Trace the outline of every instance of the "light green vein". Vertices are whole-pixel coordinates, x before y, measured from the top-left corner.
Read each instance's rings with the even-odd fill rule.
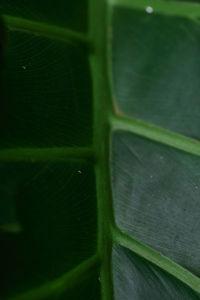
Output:
[[[110,180],[109,165],[109,147],[110,143],[109,139],[110,133],[110,128],[108,122],[110,113],[112,110],[112,97],[110,85],[108,66],[109,60],[108,49],[109,45],[108,40],[108,30],[110,22],[109,17],[111,15],[107,4],[107,0],[89,0],[90,15],[89,26],[90,31],[89,33],[94,45],[94,50],[90,57],[90,63],[93,87],[94,109],[94,115],[93,136],[95,153],[97,158],[97,162],[95,166],[96,180],[97,205],[98,211],[98,251],[101,258],[101,268],[100,272],[101,280],[101,300],[113,300],[112,274],[111,265],[111,256],[112,242],[110,238],[109,225],[112,220],[113,215]]]
[[[200,18],[200,5],[199,3],[179,2],[174,1],[154,0],[109,0],[109,3],[114,6],[119,6],[125,8],[141,10],[145,11],[145,10],[147,6],[151,6],[153,9],[153,13],[157,13],[172,16],[177,16],[190,18],[194,19],[198,19],[199,16]]]
[[[92,160],[94,159],[93,154],[93,149],[89,147],[53,147],[51,148],[27,148],[1,149],[0,152],[0,162],[27,161],[33,162],[38,161],[74,161],[79,160],[83,161],[88,160]]]
[[[158,252],[149,247],[144,245],[125,234],[115,227],[113,227],[112,230],[112,235],[113,241],[130,250],[147,260],[151,262],[167,272],[172,275],[191,288],[199,294],[200,294],[200,278],[194,275],[190,272],[174,262],[169,259]]]
[[[194,155],[200,156],[200,142],[196,140],[190,138],[164,129],[157,126],[153,125],[134,119],[129,118],[125,116],[115,115],[110,118],[111,125],[114,130],[124,130],[138,135],[163,144],[167,145]]]
[[[5,24],[10,30],[27,32],[31,33],[35,35],[43,36],[54,40],[57,40],[75,45],[78,45],[83,44],[87,46],[89,46],[89,41],[87,35],[66,28],[48,24],[30,20],[18,17],[16,17],[8,15],[4,15],[2,16],[5,22]]]
[[[74,288],[80,283],[90,278],[91,274],[95,271],[99,264],[99,259],[97,255],[95,255],[90,258],[86,260],[69,272],[68,273],[53,281],[51,281],[41,286],[24,293],[11,298],[7,298],[7,300],[34,300],[45,299],[45,297],[51,296],[61,291],[66,291],[69,289]]]

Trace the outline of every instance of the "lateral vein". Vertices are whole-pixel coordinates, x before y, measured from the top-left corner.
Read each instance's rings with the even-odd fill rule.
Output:
[[[149,139],[157,142],[180,150],[194,155],[200,156],[200,143],[199,141],[182,135],[177,133],[172,132],[157,126],[135,119],[130,118],[126,116],[120,115],[112,115],[110,119],[111,125],[114,130],[124,130]]]
[[[0,152],[0,162],[21,161],[28,161],[32,162],[39,161],[74,161],[79,160],[84,161],[89,159],[93,160],[94,158],[93,151],[92,147],[53,147],[51,148],[27,148],[1,149]]]
[[[113,226],[112,231],[112,235],[113,241],[124,247],[128,249],[152,263],[159,267],[163,270],[172,275],[191,288],[199,294],[200,294],[200,278],[199,278],[186,269],[179,265],[174,262],[165,256],[153,249],[139,242],[133,238],[124,233],[119,229],[115,226]]]
[[[6,25],[10,30],[27,32],[31,33],[35,35],[43,36],[52,39],[57,40],[71,44],[75,46],[77,45],[77,46],[81,44],[88,46],[89,46],[90,43],[88,38],[87,35],[70,29],[54,25],[46,24],[41,22],[30,20],[24,18],[7,15],[2,16],[4,20]]]
[[[200,16],[200,7],[199,3],[183,2],[172,1],[152,0],[147,0],[149,1],[143,0],[109,0],[110,4],[110,5],[119,7],[146,11],[147,6],[152,8],[152,13],[158,14],[157,13],[170,16],[177,16],[181,17],[190,18],[197,21]]]
[[[65,274],[59,278],[49,282],[48,283],[36,288],[22,294],[6,299],[9,300],[33,300],[38,299],[36,300],[43,299],[48,296],[49,296],[61,291],[61,290],[66,291],[71,288],[75,287],[79,282],[82,282],[89,277],[90,273],[93,269],[99,265],[99,259],[97,255],[95,255],[80,264],[76,267],[66,274]]]

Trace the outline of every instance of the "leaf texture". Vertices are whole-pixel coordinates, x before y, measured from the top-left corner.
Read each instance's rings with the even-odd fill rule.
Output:
[[[77,0],[76,2],[61,0],[59,0],[58,5],[51,3],[47,0],[43,0],[42,2],[38,0],[31,0],[28,2],[25,0],[16,0],[14,4],[12,0],[1,0],[0,7],[1,13],[4,14],[22,18],[28,18],[28,19],[46,23],[51,24],[59,25],[65,27],[69,27],[81,31],[86,31],[87,27],[87,2],[84,0]]]
[[[113,193],[116,221],[119,227],[127,233],[150,246],[169,257],[198,275],[199,275],[198,255],[199,251],[199,188],[200,177],[199,172],[200,162],[199,158],[153,142],[148,141],[144,139],[123,131],[113,132],[113,143],[112,166],[113,164],[112,179]]]
[[[55,3],[47,1],[21,1],[1,0],[0,5],[2,20],[0,24],[0,105],[1,111],[0,136],[0,298],[4,300],[65,300],[88,300],[199,299],[200,294],[199,263],[199,200],[200,180],[199,171],[200,159],[198,95],[199,91],[199,34],[198,3],[178,1],[150,0],[147,6],[145,1],[132,0],[72,1],[59,0]]]
[[[129,9],[124,9],[120,7],[114,10],[113,21],[113,63],[114,93],[119,110],[132,117],[140,119],[186,135],[199,140],[199,119],[200,114],[198,93],[199,85],[199,67],[200,63],[198,54],[200,47],[199,35],[200,33],[200,28],[198,23],[186,18],[165,16],[154,13],[150,14],[145,11],[140,12]]]
[[[169,299],[175,299],[179,300],[184,299],[198,299],[197,295],[183,285],[178,281],[171,277],[166,273],[162,271],[158,268],[147,262],[138,257],[128,250],[121,247],[115,245],[113,249],[113,278],[115,289],[115,300],[122,299],[127,300],[131,299],[135,299],[137,300],[142,299],[146,300],[149,299],[153,299],[157,300],[162,299],[168,300]]]
[[[21,232],[13,236],[13,241],[8,233],[6,242],[6,234],[2,234],[1,259],[1,268],[2,272],[1,285],[1,290],[6,287],[7,280],[7,276],[12,276],[8,283],[8,290],[14,292],[22,292],[26,289],[36,286],[60,276],[73,268],[94,253],[96,246],[96,209],[93,173],[91,167],[87,165],[78,163],[39,163],[33,162],[29,164],[21,162],[1,165],[1,174],[3,174],[1,180],[1,200],[8,208],[8,202],[11,198],[14,203],[10,203],[10,209],[14,209],[16,220],[21,226]],[[6,255],[8,259],[4,260],[7,247],[6,243],[13,243],[12,251]],[[8,218],[7,223],[11,221]]]
[[[89,74],[87,58],[84,54],[83,50],[72,47],[63,42],[57,41],[41,36],[37,36],[31,32],[11,31],[8,34],[5,55],[5,66],[3,76],[4,76],[5,86],[4,100],[7,107],[7,120],[5,128],[1,135],[1,147],[35,147],[91,144],[91,134],[89,134],[91,123],[91,99],[89,83],[89,77],[82,78],[81,74],[85,72]]]

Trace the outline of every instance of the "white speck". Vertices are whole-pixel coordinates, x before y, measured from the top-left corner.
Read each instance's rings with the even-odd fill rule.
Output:
[[[22,66],[22,69],[26,70],[27,67],[26,66]]]
[[[150,175],[150,178],[153,178],[153,175]]]
[[[146,10],[146,12],[150,14],[153,13],[153,8],[151,6],[147,6],[145,10]]]
[[[198,189],[198,187],[199,186],[195,185],[195,189]]]
[[[78,174],[82,174],[82,171],[80,170],[77,171]]]

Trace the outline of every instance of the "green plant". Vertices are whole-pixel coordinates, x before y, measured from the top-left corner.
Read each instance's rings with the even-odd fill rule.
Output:
[[[199,172],[200,160],[198,91],[199,87],[199,4],[156,0],[138,0],[89,1],[88,34],[86,32],[85,1],[76,2],[60,0],[55,5],[46,1],[30,1],[28,5],[20,1],[1,0],[0,7],[7,30],[2,81],[4,92],[2,99],[4,120],[2,124],[0,157],[1,163],[0,183],[1,197],[1,299],[101,299],[105,300],[154,299],[198,299],[200,291],[199,268],[199,199],[200,179]]]

